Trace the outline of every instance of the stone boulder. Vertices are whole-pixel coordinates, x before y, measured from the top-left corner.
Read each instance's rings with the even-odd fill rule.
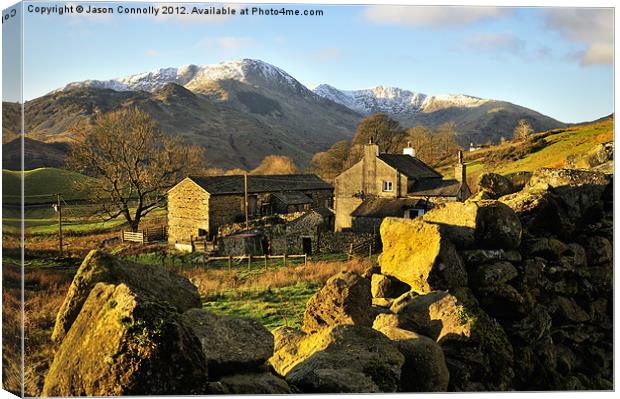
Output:
[[[499,261],[494,263],[478,265],[473,272],[470,272],[470,280],[474,285],[483,286],[488,286],[501,284],[509,281],[517,277],[519,273],[512,263],[505,261]]]
[[[467,274],[453,244],[441,231],[438,225],[425,222],[419,219],[385,218],[380,229],[383,246],[383,251],[379,259],[382,274],[393,277],[407,284],[415,291],[423,293],[439,289],[447,289],[467,285]]]
[[[98,282],[88,292],[80,291],[86,298],[80,305],[80,313],[72,320],[71,327],[57,349],[46,378],[42,393],[43,396],[111,396],[134,395],[186,395],[203,393],[208,376],[208,371],[199,341],[183,323],[177,308],[165,301],[154,298],[152,289],[142,289],[122,283],[114,284]],[[92,256],[84,263],[88,266],[94,260]],[[73,282],[80,282],[80,273]],[[70,295],[77,296],[75,287]]]
[[[370,281],[352,272],[341,272],[328,279],[323,288],[308,301],[304,317],[302,330],[309,334],[334,325],[343,324],[356,324],[367,326],[372,326],[372,302]]]
[[[255,395],[274,394],[292,394],[291,390],[285,380],[269,372],[256,372],[252,373],[244,373],[229,375],[224,377],[218,381],[208,383],[208,394],[214,394],[238,395],[249,394]]]
[[[573,234],[575,227],[575,221],[569,216],[566,204],[557,196],[546,190],[538,190],[534,191],[526,189],[513,194],[501,197],[500,201],[508,206],[516,213],[522,224],[523,228],[533,235],[542,236],[556,235],[559,237],[568,238]]]
[[[560,198],[571,221],[579,226],[591,223],[596,221],[600,218],[603,211],[603,203],[602,199],[606,189],[610,182],[611,178],[607,175],[601,172],[589,171],[570,169],[559,169],[543,168],[534,172],[526,188],[528,191],[543,190],[547,190]]]
[[[508,388],[514,374],[513,367],[513,351],[512,346],[505,332],[500,325],[480,308],[474,296],[466,289],[459,289],[453,294],[443,291],[437,291],[422,295],[409,294],[396,300],[391,308],[396,317],[388,316],[392,324],[397,321],[397,327],[423,334],[437,341],[443,349],[451,376],[449,389],[460,391],[483,389],[490,390],[502,390]]]
[[[588,265],[593,266],[611,264],[613,257],[613,247],[610,241],[603,237],[599,236],[585,236],[580,238],[580,242],[584,245],[585,252]]]
[[[519,247],[521,241],[522,231],[521,223],[514,211],[501,202],[493,200],[481,200],[479,201],[453,202],[444,204],[424,214],[423,220],[440,226],[442,231],[454,244],[459,249],[481,248],[490,249],[515,249]]]
[[[441,347],[432,339],[414,332],[395,327],[389,320],[391,315],[383,314],[376,318],[373,327],[384,334],[395,343],[397,348],[405,356],[405,362],[402,369],[401,386],[401,392],[443,392],[448,390],[449,373]]]
[[[488,194],[489,199],[498,199],[499,197],[513,193],[517,191],[509,179],[497,173],[488,172],[480,175],[478,178],[477,184],[480,192],[483,192]]]
[[[274,331],[275,351],[270,362],[276,372],[283,377],[289,384],[306,393],[357,393],[396,392],[400,386],[402,368],[405,361],[404,357],[385,335],[371,328],[357,325],[335,325],[307,335],[287,328]]]
[[[467,250],[459,251],[459,254],[466,265],[467,266],[471,266],[486,263],[492,263],[498,261],[521,262],[522,258],[521,254],[515,250],[510,250],[496,249],[492,250],[486,249],[476,249],[472,250]]]
[[[182,314],[182,323],[199,339],[202,349],[202,353],[206,361],[209,370],[211,380],[223,375],[237,372],[241,370],[252,370],[265,363],[273,353],[274,346],[273,335],[261,324],[255,320],[247,318],[238,318],[227,316],[219,316],[201,309],[192,309]]]
[[[575,187],[587,185],[590,186],[599,186],[603,188],[609,183],[610,177],[600,172],[571,169],[542,168],[535,171],[531,177],[528,186],[529,188],[550,189],[556,189],[562,187]]]
[[[81,310],[90,292],[98,282],[113,284],[121,282],[140,291],[142,298],[150,300],[164,301],[179,312],[194,308],[201,307],[201,301],[196,287],[187,279],[172,273],[162,267],[150,266],[119,259],[102,251],[93,250],[85,258],[77,271],[63,303],[57,315],[52,337],[55,342],[60,342],[64,337]]]
[[[371,293],[373,298],[395,298],[410,290],[411,288],[410,286],[392,277],[379,274],[373,274],[371,278]]]

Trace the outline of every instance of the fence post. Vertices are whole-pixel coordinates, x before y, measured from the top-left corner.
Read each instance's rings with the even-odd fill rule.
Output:
[[[233,257],[230,255],[228,259],[228,266],[229,272],[231,271],[232,267],[232,263]]]
[[[264,260],[265,271],[267,271],[268,267],[268,255],[265,254],[264,257],[265,257]]]
[[[283,257],[283,266],[286,267],[287,263],[287,254],[285,253]]]
[[[249,255],[248,258],[248,270],[250,270],[251,269],[252,255]]]
[[[121,230],[121,237],[123,244],[125,240],[124,234],[124,230]]]
[[[306,254],[304,254],[304,266],[307,266],[307,259],[308,255]]]
[[[369,261],[372,262],[372,244],[369,244]]]

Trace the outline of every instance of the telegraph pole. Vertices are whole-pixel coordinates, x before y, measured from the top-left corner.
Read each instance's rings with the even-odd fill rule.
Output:
[[[59,249],[60,257],[62,258],[64,257],[63,244],[62,220],[62,212],[61,195],[57,193],[57,199],[56,210],[58,214],[58,227],[59,245]]]
[[[245,223],[245,228],[248,229],[249,227],[249,212],[248,185],[248,176],[246,171],[244,174],[244,203]]]

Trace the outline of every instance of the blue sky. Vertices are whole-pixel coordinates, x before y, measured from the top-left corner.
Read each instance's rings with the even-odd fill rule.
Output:
[[[479,97],[505,100],[531,108],[565,122],[576,122],[595,119],[613,112],[613,11],[608,9],[578,9],[462,7],[318,6],[300,5],[299,9],[322,9],[326,15],[319,17],[234,16],[230,17],[179,16],[175,17],[112,15],[60,15],[42,16],[26,12],[24,22],[24,98],[32,99],[72,81],[121,77],[162,67],[212,63],[241,58],[257,58],[278,66],[308,86],[327,83],[341,89],[359,89],[378,85],[395,86],[428,94],[463,93]],[[37,2],[37,6],[64,4]],[[136,8],[147,4],[133,3]],[[237,10],[245,6],[233,5]]]

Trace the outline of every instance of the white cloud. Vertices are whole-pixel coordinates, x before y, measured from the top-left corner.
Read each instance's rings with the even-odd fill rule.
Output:
[[[612,65],[614,60],[614,32],[613,9],[594,9],[562,8],[560,9],[551,9],[545,10],[545,24],[548,28],[556,31],[569,41],[586,46],[584,50],[574,53],[573,56],[579,60],[582,65],[588,65],[603,64]]]
[[[205,38],[199,41],[196,45],[196,47],[203,48],[218,49],[231,51],[238,50],[242,48],[253,47],[255,46],[255,42],[253,39],[245,37],[222,36],[218,37],[211,37]]]
[[[321,62],[326,62],[333,61],[341,59],[342,55],[342,54],[338,49],[332,48],[328,48],[323,50],[322,50],[315,54],[314,54],[316,59]]]
[[[383,24],[392,24],[425,28],[439,28],[471,25],[486,19],[492,19],[501,18],[510,15],[513,11],[507,8],[493,7],[478,7],[420,6],[371,6],[366,8],[363,14],[366,19],[374,23]]]
[[[157,57],[161,54],[158,51],[153,49],[150,49],[146,51],[145,54],[146,55],[150,57]]]
[[[498,53],[501,52],[509,52],[515,54],[522,53],[525,48],[525,42],[514,35],[509,33],[480,33],[464,38],[463,43],[466,48],[472,50],[494,52]]]

